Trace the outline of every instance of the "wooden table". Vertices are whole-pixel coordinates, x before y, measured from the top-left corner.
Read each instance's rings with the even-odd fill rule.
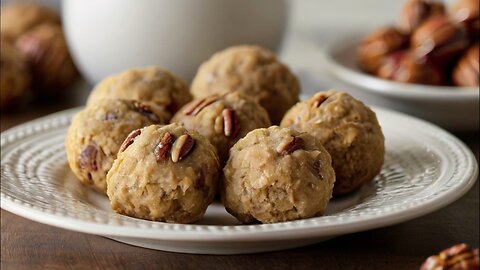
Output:
[[[478,180],[474,187],[463,197],[449,206],[433,213],[414,220],[393,226],[343,236],[321,243],[301,248],[276,252],[246,255],[222,256],[194,255],[165,252],[134,247],[101,237],[65,230],[31,221],[2,210],[1,215],[1,269],[62,269],[66,268],[87,269],[210,269],[320,269],[394,269],[417,269],[426,257],[456,243],[463,242],[479,247],[479,187]],[[60,105],[43,105],[32,108],[27,112],[16,114],[1,114],[1,131],[21,123],[75,105],[70,103]],[[456,134],[471,148],[478,160],[479,148],[478,133],[472,134]]]

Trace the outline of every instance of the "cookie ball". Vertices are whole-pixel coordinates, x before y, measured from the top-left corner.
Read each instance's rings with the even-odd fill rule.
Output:
[[[404,48],[408,45],[408,36],[397,29],[393,27],[382,27],[369,35],[362,40],[357,50],[357,62],[361,69],[369,73],[374,74],[377,72],[386,55]]]
[[[371,181],[380,172],[384,159],[384,138],[381,128],[373,111],[362,103],[346,93],[332,90],[325,92],[319,92],[309,99],[294,106],[285,116],[281,123],[281,127],[289,127],[295,130],[309,133],[320,141],[332,157],[332,163],[335,170],[336,180],[333,192],[334,195],[340,195],[352,192],[362,185]]]
[[[112,100],[105,100],[82,110],[74,117],[68,130],[65,144],[69,165],[73,172],[82,183],[93,188],[102,193],[106,193],[106,176],[113,163],[122,144],[131,131],[149,125],[154,124],[158,122],[158,118],[147,106],[136,101],[118,100],[110,99]]]
[[[431,85],[443,85],[446,81],[444,74],[440,68],[435,63],[428,61],[426,57],[418,57],[410,51],[400,51],[388,55],[382,63],[377,73],[378,77],[389,80],[406,83],[424,84]]]
[[[445,7],[443,3],[436,0],[408,0],[403,7],[400,14],[400,18],[399,25],[401,30],[408,33],[412,32],[424,21],[431,16],[436,15],[440,15],[445,14]]]
[[[217,155],[214,148],[208,140],[194,131],[188,131],[179,124],[173,124],[165,126],[153,125],[133,132],[125,141],[107,177],[108,195],[113,210],[121,214],[143,219],[176,223],[192,223],[202,218],[208,206],[213,200],[220,171],[220,167]]]
[[[78,78],[78,72],[69,53],[63,32],[61,26],[53,24],[41,24],[28,31],[17,40],[16,46],[27,59],[31,67],[35,87],[39,92],[40,96],[53,96],[59,94],[64,89],[73,83]]]
[[[414,31],[411,38],[411,46],[418,57],[424,57],[434,62],[441,67],[447,67],[459,57],[467,48],[469,44],[467,33],[464,26],[452,21],[447,16],[439,15],[431,16]]]
[[[2,39],[0,58],[0,107],[2,111],[14,108],[19,102],[22,96],[29,86],[30,78],[29,68],[25,59],[21,53],[12,45],[5,43]]]
[[[231,150],[230,157],[224,169],[224,178],[221,184],[221,195],[222,201],[227,211],[243,223],[258,221],[265,223],[272,223],[314,217],[323,214],[332,195],[332,190],[335,180],[335,175],[331,163],[331,158],[318,139],[307,133],[300,133],[287,128],[273,126],[267,129],[257,129],[249,133],[235,144]]]
[[[43,23],[56,24],[60,24],[60,17],[52,10],[47,7],[32,3],[18,3],[14,4],[8,4],[1,7],[1,17],[0,29],[2,38],[6,38],[10,42],[14,42],[22,35],[36,26]]]
[[[156,67],[140,68],[130,69],[119,74],[108,77],[99,83],[92,92],[88,98],[87,105],[91,105],[105,98],[116,98],[136,100],[149,105],[156,113],[164,119],[166,124],[178,110],[192,99],[187,86],[183,81],[166,70]]]
[[[271,125],[267,111],[252,99],[238,92],[230,92],[222,95],[215,94],[206,98],[192,101],[186,105],[173,117],[172,122],[182,123],[188,130],[195,130],[208,139],[216,149],[222,165],[228,158],[228,154],[229,150],[238,140],[246,135],[249,131],[259,128],[268,127]]]
[[[479,63],[479,43],[471,46],[469,50],[464,54],[457,64],[453,71],[453,82],[458,86],[470,86],[472,87],[479,86],[479,68],[480,70]]]
[[[201,65],[191,85],[191,91],[194,97],[198,99],[206,97],[216,93],[232,90],[239,91],[253,98],[266,109],[269,114],[271,121],[278,124],[286,111],[297,102],[300,89],[299,81],[286,65],[282,63],[276,58],[275,54],[263,48],[255,46],[235,46],[214,54],[210,59]]]

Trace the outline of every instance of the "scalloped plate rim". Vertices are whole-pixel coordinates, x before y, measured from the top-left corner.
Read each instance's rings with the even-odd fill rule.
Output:
[[[350,221],[343,223],[334,222],[320,226],[314,224],[316,218],[270,224],[250,225],[204,225],[172,224],[160,223],[170,228],[163,229],[153,227],[149,228],[107,224],[101,224],[46,212],[18,204],[1,193],[1,208],[23,217],[42,223],[66,229],[87,233],[106,236],[163,240],[208,242],[247,241],[258,240],[256,241],[272,240],[299,239],[313,236],[317,237],[339,235],[388,226],[409,220],[435,211],[453,202],[465,194],[475,183],[478,173],[478,165],[474,156],[465,144],[449,133],[434,125],[423,120],[386,109],[374,107],[374,111],[394,115],[423,126],[432,131],[442,132],[444,138],[450,140],[457,145],[469,163],[468,171],[462,172],[463,184],[434,198],[416,205],[399,210],[394,210],[381,216],[368,214],[366,219]],[[45,116],[12,128],[2,132],[2,142],[5,137],[26,127],[78,111],[83,107],[78,107]],[[245,229],[236,231],[230,228],[240,226]],[[199,231],[194,228],[200,228],[204,231]],[[295,232],[295,234],[288,234],[288,232]]]

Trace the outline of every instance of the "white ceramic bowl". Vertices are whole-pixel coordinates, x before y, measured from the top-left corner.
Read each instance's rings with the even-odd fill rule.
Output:
[[[133,67],[155,65],[167,68],[188,82],[192,79],[199,65],[217,51],[236,44],[258,44],[274,50],[280,45],[288,17],[288,4],[286,0],[244,0],[240,1],[228,0],[102,0],[64,0],[62,8],[62,17],[67,39],[74,59],[80,70],[90,83],[96,83],[107,76]]]
[[[323,68],[341,81],[350,85],[363,92],[366,100],[370,100],[374,103],[413,115],[422,118],[453,131],[470,131],[479,129],[479,88],[440,86],[435,86],[400,83],[381,79],[362,72],[356,64],[356,49],[364,34],[355,34],[331,42],[323,48],[322,59]]]

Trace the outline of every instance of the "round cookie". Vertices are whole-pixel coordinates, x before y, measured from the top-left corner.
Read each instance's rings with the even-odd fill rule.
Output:
[[[67,44],[61,26],[54,24],[41,24],[28,31],[17,40],[16,45],[19,50],[27,59],[31,67],[35,88],[41,91],[40,96],[46,96],[50,98],[60,93],[75,81],[79,75],[75,65],[69,53]]]
[[[298,80],[288,67],[280,62],[272,52],[257,46],[235,46],[214,54],[210,59],[201,65],[191,85],[191,91],[194,97],[198,99],[228,90],[232,90],[239,91],[253,98],[266,109],[273,124],[279,124],[285,112],[298,101],[298,97],[300,90],[300,86]]]
[[[214,148],[208,140],[194,131],[188,131],[179,124],[171,124],[166,126],[152,125],[131,133],[125,141],[112,167],[107,176],[108,189],[107,193],[110,200],[112,209],[118,213],[143,219],[176,223],[192,223],[202,218],[208,206],[213,200],[216,190],[220,167],[217,155]]]
[[[2,39],[4,38],[13,43],[19,37],[32,28],[42,23],[60,24],[60,17],[52,10],[44,6],[32,3],[17,3],[13,4],[8,4],[1,7],[1,21],[0,26]]]
[[[22,95],[29,86],[30,78],[29,69],[26,60],[14,46],[7,43],[2,40],[0,57],[0,107],[2,111],[15,107]]]
[[[322,215],[332,195],[332,191],[335,180],[335,175],[331,163],[331,158],[318,139],[307,133],[300,133],[287,128],[273,126],[267,129],[257,129],[249,133],[235,144],[230,152],[230,157],[224,169],[224,178],[221,184],[221,191],[222,201],[227,211],[245,224],[256,220],[265,223],[271,223],[312,217]]]
[[[92,187],[98,191],[104,193],[106,192],[106,176],[108,171],[111,167],[124,140],[131,131],[152,124],[158,123],[159,119],[147,106],[136,101],[119,100],[109,99],[90,106],[81,111],[74,117],[67,133],[66,142],[66,151],[70,167],[79,180],[84,184]]]
[[[195,130],[208,139],[216,149],[222,164],[228,159],[228,151],[239,139],[245,136],[248,132],[257,128],[269,127],[271,125],[267,111],[252,99],[245,96],[239,92],[230,92],[222,95],[215,94],[206,98],[192,101],[186,105],[172,118],[172,122],[177,122],[181,123],[189,130]]]
[[[361,102],[346,93],[331,90],[326,92],[319,92],[306,101],[299,103],[289,110],[282,121],[281,127],[289,127],[300,132],[307,132],[318,138],[332,157],[332,165],[335,170],[336,178],[333,194],[338,195],[346,194],[353,191],[374,178],[380,171],[383,163],[385,150],[384,145],[384,137],[377,119],[375,113]]]
[[[183,81],[172,74],[168,71],[157,67],[148,67],[144,68],[131,69],[119,74],[108,77],[99,83],[92,92],[88,98],[87,105],[91,105],[105,98],[116,98],[137,100],[150,106],[154,110],[157,115],[162,116],[166,123],[170,120],[174,113],[181,107],[192,99],[187,86]]]

